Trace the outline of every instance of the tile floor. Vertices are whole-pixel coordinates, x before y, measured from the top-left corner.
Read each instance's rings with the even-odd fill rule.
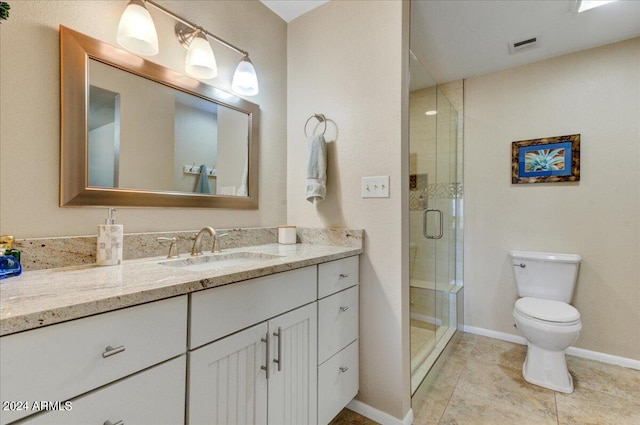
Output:
[[[521,369],[527,347],[498,340],[470,334],[462,334],[454,350],[440,368],[429,375],[413,397],[414,425],[442,424],[499,425],[525,424],[640,425],[640,371],[570,356],[567,362],[574,379],[575,391],[571,394],[559,393],[529,384],[522,378]],[[330,425],[370,425],[376,423],[345,409]]]

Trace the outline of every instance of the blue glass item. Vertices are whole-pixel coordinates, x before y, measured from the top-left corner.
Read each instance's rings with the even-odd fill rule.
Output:
[[[20,275],[22,272],[22,268],[20,262],[16,258],[11,255],[3,255],[4,253],[3,251],[0,255],[0,279],[3,279],[11,277]]]

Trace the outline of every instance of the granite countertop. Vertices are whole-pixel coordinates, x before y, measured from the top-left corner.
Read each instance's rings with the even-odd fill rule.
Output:
[[[363,253],[362,248],[308,244],[285,245],[269,244],[223,250],[223,253],[242,252],[275,255],[280,257],[225,268],[220,270],[194,271],[158,264],[168,259],[160,257],[124,261],[122,265],[101,267],[94,265],[75,266],[25,272],[20,276],[7,279],[0,283],[0,336],[145,303],[218,286],[343,258]],[[188,254],[182,254],[182,259],[189,258]]]

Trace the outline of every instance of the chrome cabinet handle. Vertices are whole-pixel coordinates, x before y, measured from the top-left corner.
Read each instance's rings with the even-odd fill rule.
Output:
[[[437,209],[425,209],[423,213],[423,236],[428,239],[441,239],[443,236],[443,227],[442,212]],[[431,211],[438,215],[439,227],[439,235],[429,235],[427,229],[427,225],[428,215]]]
[[[518,264],[512,264],[515,266],[522,268],[526,268],[526,264],[522,263]]]
[[[350,307],[348,306],[343,306],[339,307],[340,312],[347,312],[345,311],[349,310]]]
[[[273,362],[278,364],[278,371],[282,371],[282,328],[278,326],[278,331],[273,333],[273,337],[274,336],[278,337],[278,343],[277,347],[278,351],[278,359],[273,358]]]
[[[102,354],[102,358],[107,358],[114,355],[125,351],[125,347],[126,346],[122,345],[117,347],[107,346]]]
[[[110,421],[111,420],[107,420],[102,424],[105,425],[124,425],[124,421],[122,420],[120,420],[116,422],[115,423]]]
[[[349,274],[341,274],[343,273],[339,274],[339,278],[342,279],[348,278],[349,276]]]
[[[340,372],[343,373],[347,372],[350,369],[347,367],[339,367]]]
[[[270,334],[267,330],[266,336],[265,338],[261,338],[261,341],[266,343],[266,345],[265,366],[261,366],[261,370],[265,370],[266,377],[267,381],[270,377],[270,369],[269,365],[270,353]]]

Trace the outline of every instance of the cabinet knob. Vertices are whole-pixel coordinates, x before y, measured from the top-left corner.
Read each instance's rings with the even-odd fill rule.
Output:
[[[347,372],[350,369],[347,367],[339,367],[340,372],[343,373]]]
[[[102,354],[102,358],[107,358],[114,355],[125,351],[125,347],[126,346],[122,345],[117,347],[107,346]],[[112,424],[115,425],[117,424]]]

